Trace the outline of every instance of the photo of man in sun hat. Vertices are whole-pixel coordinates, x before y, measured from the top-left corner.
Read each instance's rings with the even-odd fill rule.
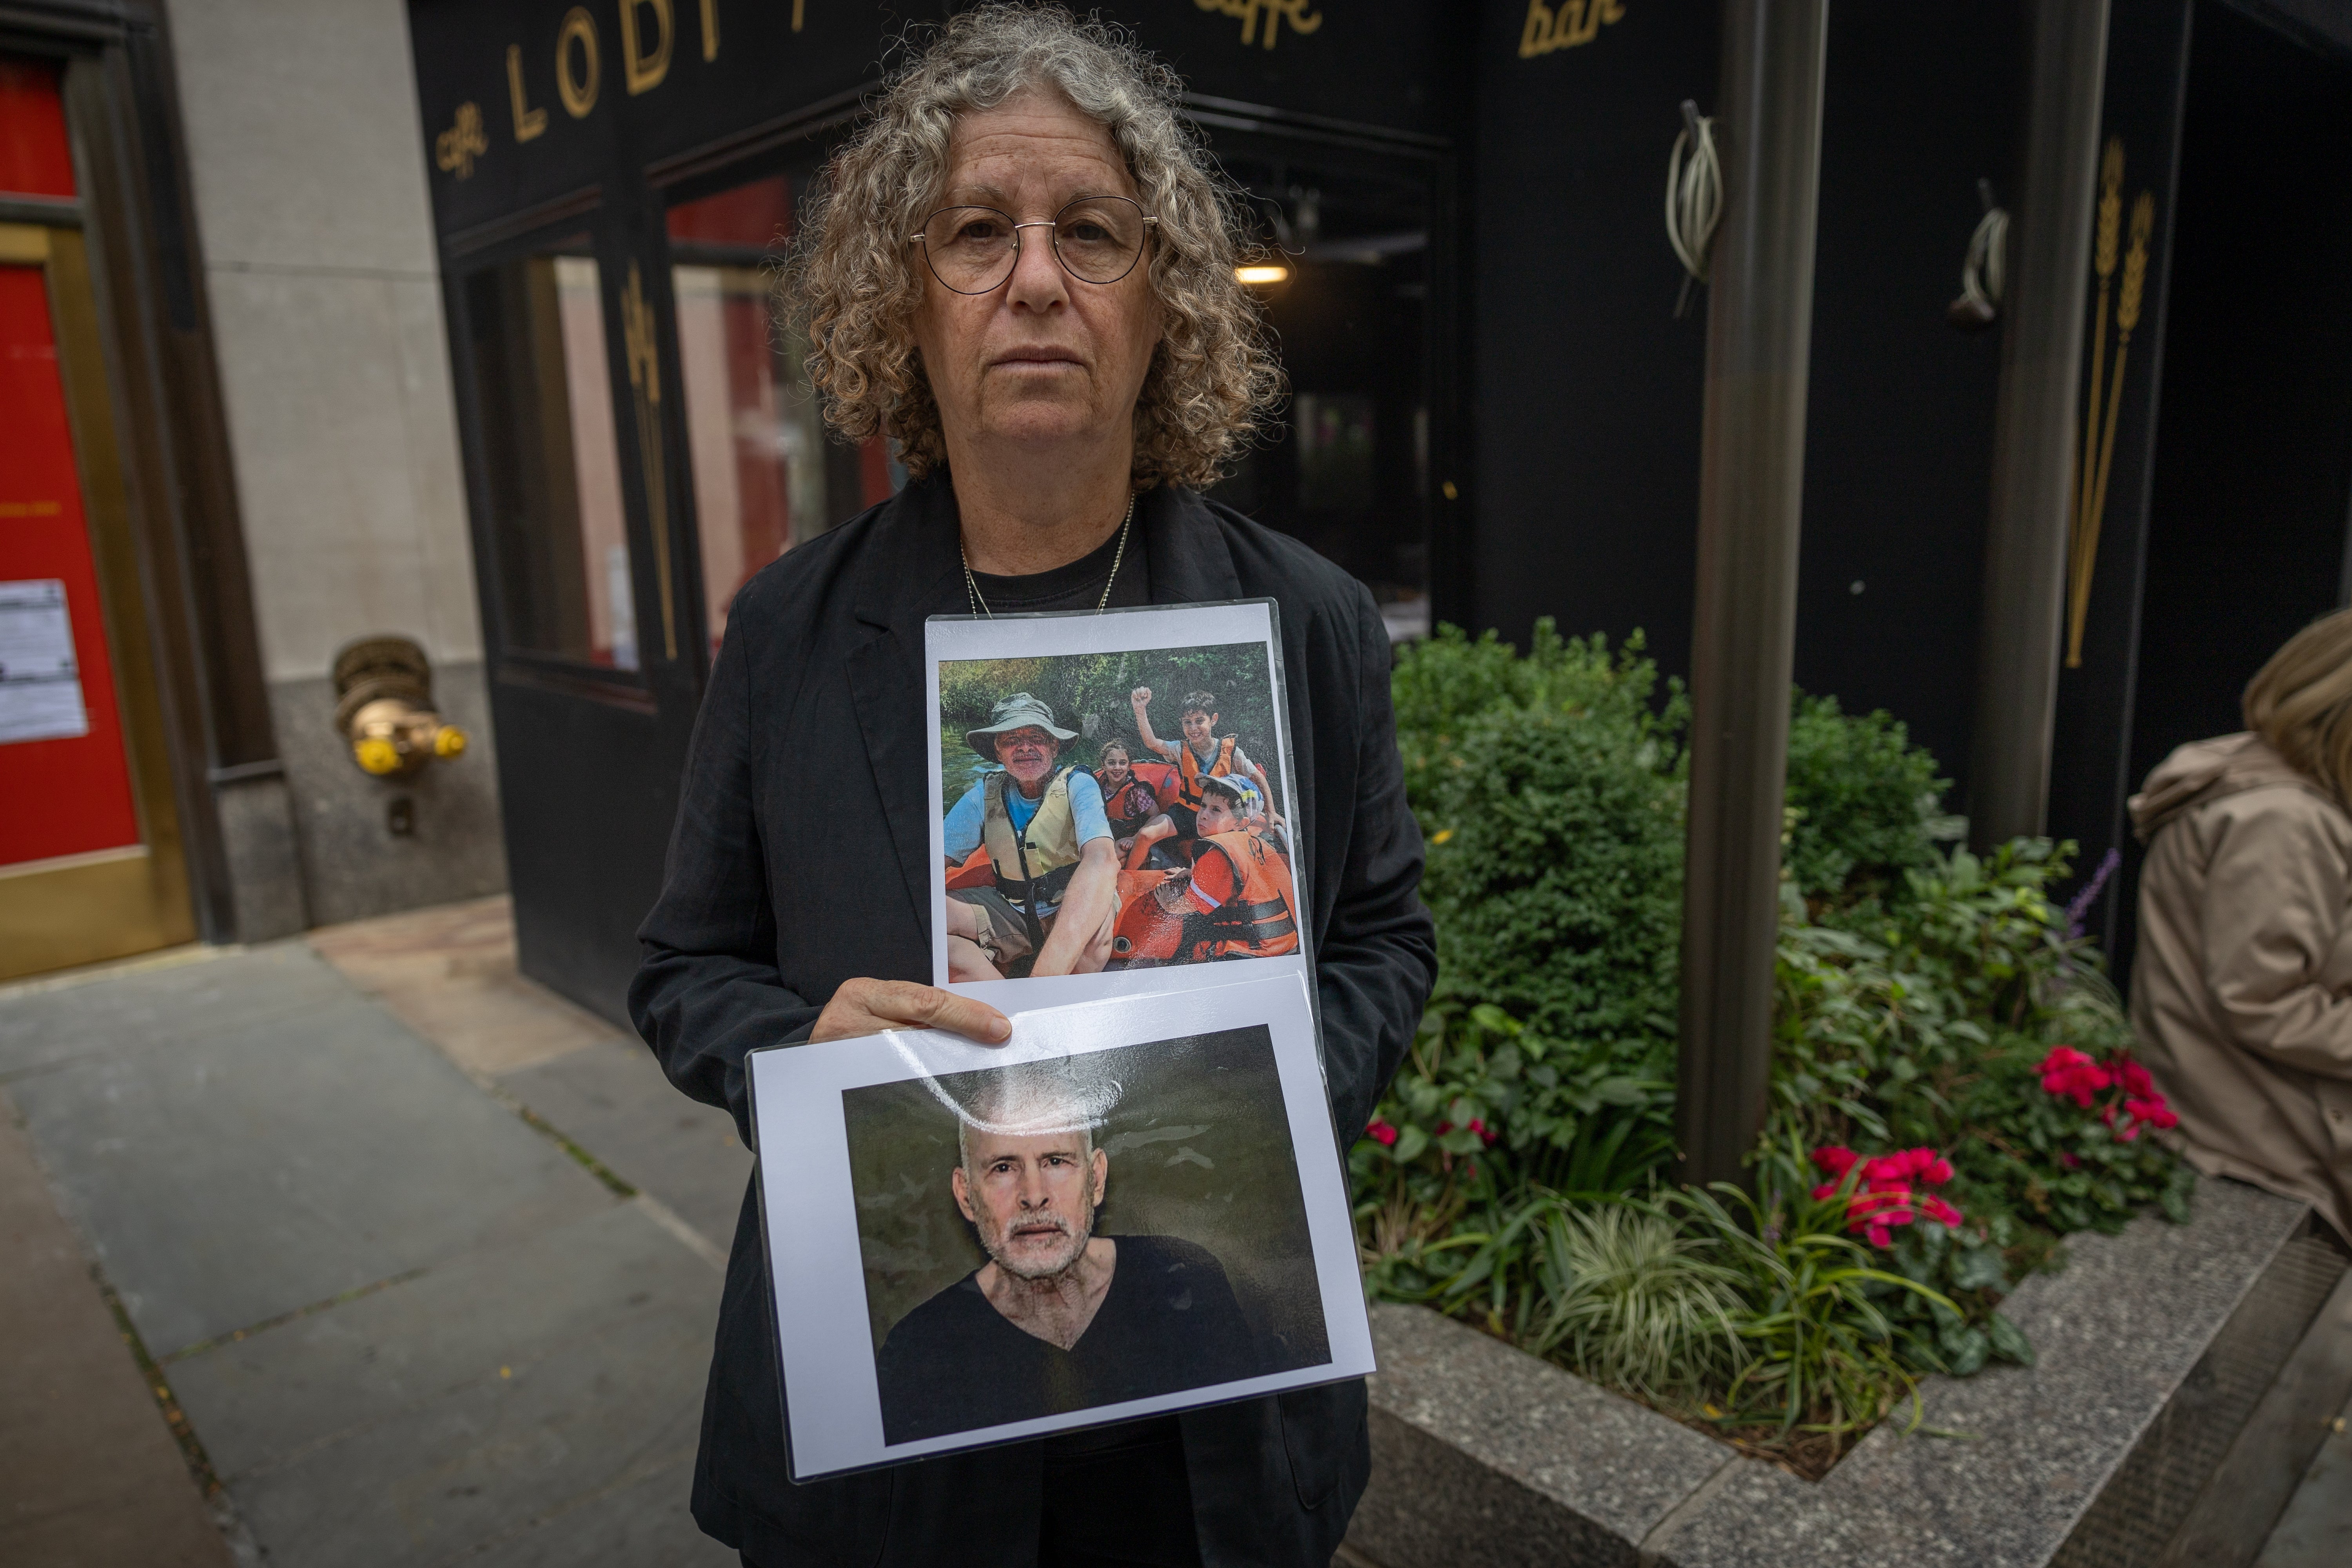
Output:
[[[984,849],[993,885],[953,888],[946,903],[950,979],[961,982],[1095,973],[1108,961],[1118,906],[1118,857],[1098,784],[1085,768],[1058,764],[1061,748],[1077,733],[1058,724],[1050,705],[1023,690],[996,701],[988,723],[965,731],[966,744],[996,767],[982,774],[947,813],[944,826],[945,875],[958,872],[978,849]]]

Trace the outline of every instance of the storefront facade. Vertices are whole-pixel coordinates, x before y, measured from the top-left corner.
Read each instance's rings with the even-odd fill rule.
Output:
[[[708,0],[411,0],[410,19],[446,308],[510,867],[525,969],[611,1015],[634,962],[633,926],[654,895],[695,703],[733,590],[766,560],[890,493],[890,454],[830,445],[767,315],[764,272],[822,161],[891,62],[901,27],[947,8]],[[1619,640],[1638,628],[1670,672],[1688,657],[1704,310],[1675,315],[1682,278],[1661,228],[1660,194],[1683,100],[1714,100],[1717,13],[1703,0],[1348,4],[1334,0],[1142,0],[1105,10],[1185,75],[1192,115],[1286,256],[1289,276],[1263,293],[1293,384],[1283,429],[1219,493],[1323,551],[1371,585],[1400,637],[1441,620],[1522,638],[1538,616]],[[1903,718],[1944,763],[1965,811],[2001,331],[1963,333],[1945,320],[1987,184],[1998,202],[2018,189],[2024,6],[1835,7],[1831,23],[1796,672],[1804,688]],[[2088,531],[2067,613],[2081,626],[2061,680],[2050,826],[2095,860],[2125,841],[2122,801],[2150,748],[2233,726],[2216,678],[2192,700],[2139,680],[2142,665],[2186,646],[2239,682],[2287,629],[2338,602],[2352,477],[2352,408],[2316,362],[2282,392],[2321,452],[2263,532],[2281,562],[2272,578],[2198,569],[2223,588],[2200,599],[2166,587],[2223,526],[2186,499],[2177,552],[2151,552],[2166,489],[2157,417],[2179,168],[2203,82],[2221,162],[2252,61],[2281,49],[2304,67],[2299,113],[2323,110],[2347,72],[2336,39],[2258,0],[2118,8],[2108,48],[2109,133],[2127,145],[2123,206],[2149,191],[2132,348],[2121,353],[2111,307],[2097,357],[2102,528]],[[2114,891],[2091,918],[2123,940]]]

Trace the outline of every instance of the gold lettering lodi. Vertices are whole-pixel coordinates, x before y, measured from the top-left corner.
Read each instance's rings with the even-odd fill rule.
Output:
[[[699,15],[701,26],[701,51],[705,61],[716,60],[719,48],[719,27],[717,15],[717,0],[699,0]]]
[[[1591,43],[1602,25],[1621,21],[1624,15],[1621,0],[1560,0],[1556,6],[1545,5],[1544,0],[1530,0],[1518,50],[1519,58],[1531,58],[1558,50]]]
[[[620,16],[626,88],[630,96],[639,95],[659,85],[666,76],[670,61],[674,31],[671,0],[620,0]],[[643,50],[638,23],[639,10],[649,4],[653,10],[657,41],[649,54]]]
[[[522,52],[520,45],[509,45],[507,53],[507,71],[509,85],[515,139],[520,143],[534,139],[546,132],[547,115],[544,108],[532,109],[528,106],[522,73]]]
[[[1311,10],[1313,0],[1194,0],[1198,9],[1237,18],[1242,22],[1241,43],[1244,47],[1260,41],[1259,24],[1263,19],[1262,47],[1268,50],[1274,49],[1280,23],[1286,18],[1294,31],[1302,36],[1315,33],[1324,22],[1321,14]]]
[[[575,119],[586,117],[596,102],[599,82],[598,36],[593,19],[583,7],[574,6],[566,14],[560,27],[556,48],[557,80],[560,98],[568,113]],[[582,63],[580,76],[576,80],[572,70],[572,47],[577,42]]]
[[[452,127],[438,133],[436,139],[436,163],[442,172],[454,173],[460,181],[471,176],[476,158],[487,153],[488,146],[480,111],[476,102],[467,101],[458,106]]]

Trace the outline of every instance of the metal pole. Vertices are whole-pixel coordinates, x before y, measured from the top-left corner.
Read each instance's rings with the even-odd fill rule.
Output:
[[[1969,779],[1970,840],[1979,853],[2018,836],[2040,835],[2045,824],[2078,431],[2077,414],[2109,8],[2108,0],[2032,0],[2025,144],[2020,206],[2009,232],[2009,256]]]
[[[1767,1112],[1780,839],[1790,698],[1828,0],[1725,0],[1721,109],[1716,124],[1727,201],[1708,266],[1710,300],[1700,483],[1686,875],[1682,950],[1677,1125],[1686,1181],[1738,1180]]]

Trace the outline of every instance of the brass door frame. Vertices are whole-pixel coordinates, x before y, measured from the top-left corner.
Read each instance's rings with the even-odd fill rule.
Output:
[[[38,264],[43,271],[85,519],[102,604],[126,759],[139,816],[141,845],[0,868],[0,980],[191,942],[197,932],[133,539],[131,510],[104,364],[97,309],[82,233],[66,226],[0,223],[0,264]]]

